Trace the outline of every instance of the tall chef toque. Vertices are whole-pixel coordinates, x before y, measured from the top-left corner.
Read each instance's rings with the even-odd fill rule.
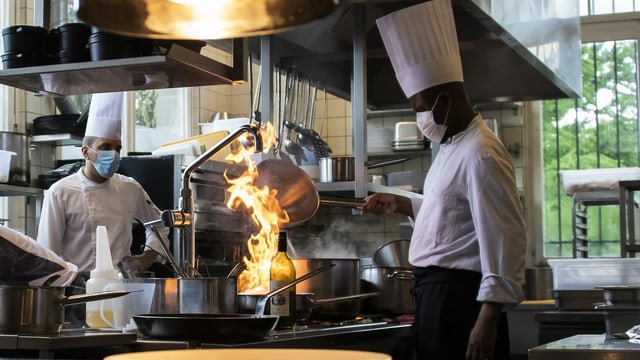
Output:
[[[407,98],[425,89],[441,84],[450,82],[463,81],[463,74],[453,13],[450,0],[432,0],[391,13],[376,20],[378,28],[401,87]]]
[[[99,93],[92,96],[91,101],[85,135],[86,136],[98,137],[121,140],[121,127],[123,107],[123,92],[116,92],[114,93]]]

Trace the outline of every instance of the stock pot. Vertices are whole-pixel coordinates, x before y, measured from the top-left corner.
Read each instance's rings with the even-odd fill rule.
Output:
[[[0,149],[14,152],[18,155],[12,157],[10,165],[8,184],[18,185],[22,185],[26,186],[30,185],[30,137],[26,134],[14,132],[0,132]]]
[[[336,265],[330,270],[317,275],[297,285],[296,290],[297,293],[312,293],[317,299],[329,299],[352,295],[361,294],[360,277],[360,259],[338,258],[293,258],[292,261],[296,269],[296,274],[304,274],[314,269],[334,264]],[[319,318],[350,318],[354,313],[359,314],[361,309],[361,305],[360,301],[328,303],[319,308],[313,310],[312,317]]]
[[[414,276],[411,268],[385,267],[367,265],[362,267],[362,273],[363,287],[364,291],[378,291],[380,296],[368,299],[364,302],[364,306],[367,312],[393,315],[414,314],[414,299],[412,291],[414,284]]]

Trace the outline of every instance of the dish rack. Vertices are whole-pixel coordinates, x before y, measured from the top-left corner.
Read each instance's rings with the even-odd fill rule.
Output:
[[[574,258],[588,258],[588,221],[587,211],[589,206],[595,206],[618,205],[620,214],[620,257],[635,257],[635,253],[640,252],[640,244],[636,240],[635,228],[639,226],[635,211],[636,203],[633,192],[640,189],[640,168],[636,167],[625,168],[568,170],[561,171],[565,192],[573,198],[572,215],[572,241]]]

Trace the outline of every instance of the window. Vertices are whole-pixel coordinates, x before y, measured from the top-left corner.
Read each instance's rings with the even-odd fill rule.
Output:
[[[544,257],[571,257],[573,253],[572,239],[573,235],[572,215],[573,199],[565,194],[560,171],[574,169],[632,167],[639,165],[638,88],[638,42],[635,36],[606,41],[582,42],[583,93],[581,98],[544,101],[543,106],[543,152],[545,193],[544,206]],[[587,206],[588,257],[611,257],[620,255],[619,242],[620,235],[618,205]],[[582,0],[581,14],[598,14],[640,10],[640,1]]]
[[[580,0],[580,4],[581,16],[594,15],[611,14],[640,11],[640,0]]]
[[[131,151],[140,152],[151,152],[166,143],[181,139],[189,135],[182,128],[188,123],[186,114],[185,105],[186,94],[184,89],[163,89],[159,90],[148,90],[135,92],[134,100],[135,126],[134,144]]]

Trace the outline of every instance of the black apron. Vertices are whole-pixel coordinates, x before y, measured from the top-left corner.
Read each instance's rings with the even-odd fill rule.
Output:
[[[435,267],[414,268],[415,280],[414,294],[416,307],[415,311],[416,351],[417,359],[424,360],[464,360],[470,333],[475,323],[482,304],[476,300],[481,280],[481,274],[473,271],[447,269]],[[506,313],[502,312],[499,322],[497,338],[493,360],[504,360],[509,359],[510,349],[508,327]]]

